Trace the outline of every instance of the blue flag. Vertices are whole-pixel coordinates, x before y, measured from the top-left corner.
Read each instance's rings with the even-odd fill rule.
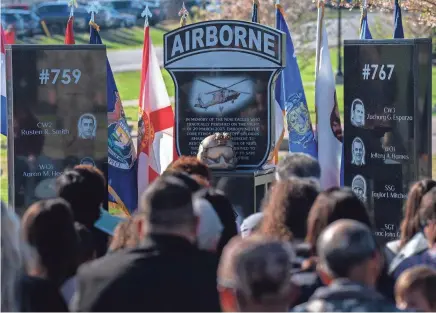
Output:
[[[137,168],[136,153],[124,112],[110,65],[107,59],[107,101],[108,123],[108,183],[109,209],[116,214],[121,213],[129,215],[136,210],[138,200],[137,177]],[[90,44],[103,44],[97,28],[99,27],[94,24],[91,28],[90,33]]]
[[[302,81],[300,72],[291,36],[280,5],[278,3],[276,11],[276,29],[283,31],[286,35],[286,67],[277,78],[275,92],[275,99],[282,109],[286,111],[286,116],[289,135],[289,151],[294,152],[301,152],[306,153],[316,158],[318,157],[317,149],[317,145],[313,130]]]
[[[372,36],[369,27],[367,18],[367,14],[366,9],[363,9],[362,11],[362,15],[360,33],[360,39],[372,39]]]
[[[404,34],[402,22],[402,17],[401,8],[399,4],[399,0],[395,0],[394,20],[394,39],[399,39],[404,38]]]
[[[258,0],[253,0],[252,15],[252,22],[257,23],[259,23],[258,14],[258,4],[259,6]]]

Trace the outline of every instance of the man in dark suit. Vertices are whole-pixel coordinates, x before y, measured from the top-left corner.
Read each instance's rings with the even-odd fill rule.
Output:
[[[140,237],[144,240],[138,248],[131,250],[122,250],[106,256],[80,268],[78,272],[77,294],[72,309],[80,311],[111,311],[115,312],[154,311],[168,312],[175,311],[221,311],[216,286],[218,259],[214,254],[200,250],[195,246],[197,223],[192,204],[192,193],[183,181],[173,176],[169,175],[157,179],[142,196],[140,203],[140,211],[135,221]]]

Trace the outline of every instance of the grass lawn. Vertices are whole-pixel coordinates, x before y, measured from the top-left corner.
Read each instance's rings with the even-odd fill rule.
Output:
[[[139,98],[140,88],[140,83],[141,71],[132,71],[130,72],[124,72],[114,73],[114,76],[120,96],[122,100],[134,100]],[[171,77],[169,73],[163,68],[161,71],[168,93],[170,97],[174,96],[174,85]]]
[[[125,28],[109,30],[101,30],[100,33],[103,44],[105,44],[108,50],[113,50],[130,49],[141,48],[143,45],[144,35],[142,27],[134,27],[129,29]],[[39,36],[25,41],[18,40],[17,43],[46,44],[64,44],[64,35],[54,35],[53,37]],[[163,46],[163,36],[165,31],[155,28],[151,28],[150,34],[152,41],[155,46]],[[85,44],[89,43],[89,33],[75,33],[76,44]]]

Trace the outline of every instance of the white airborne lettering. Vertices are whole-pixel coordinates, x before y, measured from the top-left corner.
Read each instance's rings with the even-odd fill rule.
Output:
[[[211,47],[217,45],[218,41],[217,34],[218,31],[216,27],[206,27],[206,45],[207,47]]]
[[[193,30],[193,40],[192,49],[197,49],[197,44],[199,49],[204,47],[204,45],[201,39],[204,35],[204,31],[202,28],[198,28]]]
[[[265,54],[271,57],[276,57],[279,40],[271,31],[256,28],[259,26],[248,26],[240,25],[224,24],[219,26],[209,25],[205,27],[190,28],[173,35],[171,54],[170,58],[199,49],[210,48],[234,48],[245,49]]]
[[[247,48],[246,37],[247,37],[247,33],[245,28],[238,26],[236,26],[235,29],[235,45],[237,46],[241,46],[245,48]]]

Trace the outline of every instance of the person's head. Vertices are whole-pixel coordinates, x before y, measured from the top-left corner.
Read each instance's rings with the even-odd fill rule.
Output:
[[[83,264],[92,260],[96,258],[95,244],[93,236],[90,230],[85,226],[79,222],[75,222],[74,225],[78,237],[79,243],[79,259],[78,261],[79,265]]]
[[[109,247],[109,251],[113,252],[124,249],[129,248],[135,248],[139,245],[140,241],[137,225],[136,226],[137,220],[135,217],[130,217],[130,218],[118,224],[114,231],[114,234]]]
[[[220,296],[221,306],[224,312],[259,312],[288,311],[293,301],[293,291],[295,291],[291,283],[291,262],[294,254],[289,243],[256,235],[244,238],[238,237],[234,237],[224,249],[220,262],[218,270],[218,289]]]
[[[78,265],[79,245],[79,240],[74,225],[73,214],[68,203],[65,200],[58,198],[43,200],[37,202],[29,207],[24,214],[21,221],[23,239],[33,248],[35,249],[38,255],[38,264],[33,268],[28,268],[28,275],[35,276],[46,278],[58,286],[62,285],[64,281],[75,274]]]
[[[330,224],[340,219],[348,219],[360,222],[371,228],[372,226],[371,220],[365,206],[354,193],[350,188],[331,188],[331,189],[324,191],[319,194],[310,210],[307,222],[307,232],[306,241],[312,248],[312,253],[316,255],[316,243],[322,231]]]
[[[326,227],[318,239],[317,243],[318,261],[319,269],[326,274],[333,280],[343,278],[372,287],[376,285],[379,276],[383,265],[383,261],[371,229],[366,225],[355,220],[343,219],[335,222]]]
[[[103,173],[95,167],[87,165],[78,165],[73,169],[64,171],[63,174],[58,177],[56,183],[57,195],[65,200],[70,204],[73,211],[75,220],[83,224],[89,229],[91,229],[100,216],[100,209],[106,197],[107,192],[106,183]]]
[[[188,174],[184,172],[175,171],[169,170],[170,171],[166,171],[161,175],[164,176],[172,176],[177,178],[183,181],[183,183],[187,185],[191,190],[191,191],[195,193],[203,187],[195,179]]]
[[[314,202],[318,195],[319,191],[316,184],[310,180],[293,177],[286,180],[276,182],[272,187],[264,203],[263,211],[264,215],[259,231],[264,235],[273,236],[276,238],[286,240],[299,239],[303,240],[306,235],[306,223],[309,212]]]
[[[434,269],[424,266],[418,266],[409,269],[403,272],[398,279],[395,285],[395,296],[397,307],[403,310],[418,310],[424,312],[436,312],[436,272]]]
[[[200,160],[195,157],[191,156],[181,156],[168,167],[167,171],[174,172],[181,172],[186,173],[194,179],[201,185],[205,187],[209,187],[212,175],[210,170],[206,164]]]
[[[430,248],[436,248],[436,187],[434,187],[423,196],[421,203],[420,208],[418,212],[418,217],[420,229],[422,229],[428,242]]]
[[[96,130],[95,120],[94,116],[90,114],[84,114],[80,117],[79,124],[79,128],[80,134],[82,138],[91,138],[95,136],[95,128]]]
[[[193,203],[195,213],[199,221],[197,232],[197,244],[199,248],[203,250],[215,252],[221,236],[223,230],[223,226],[215,210],[210,203],[206,199],[199,197],[195,197]]]
[[[304,153],[290,153],[280,160],[276,168],[276,180],[286,180],[292,177],[307,178],[312,178],[316,180],[319,180],[321,176],[321,169],[318,161],[314,158],[308,154]]]
[[[32,256],[27,246],[20,238],[20,224],[18,216],[11,210],[7,208],[6,204],[1,201],[1,295],[0,299],[2,312],[20,312],[20,300],[17,296],[17,287],[19,287],[19,277],[22,273],[28,260]]]
[[[355,99],[352,104],[352,118],[353,123],[359,126],[360,126],[364,125],[365,117],[365,110],[363,102],[359,99]]]
[[[419,219],[417,214],[420,207],[423,196],[431,189],[436,186],[436,181],[429,179],[424,179],[413,184],[408,194],[407,200],[405,204],[405,213],[403,221],[401,223],[401,227],[400,248],[404,247],[409,240],[420,230],[419,223]]]
[[[241,225],[240,230],[241,237],[246,237],[257,231],[261,225],[263,218],[263,212],[259,212],[251,215],[245,219],[244,220]]]
[[[141,197],[140,204],[140,218],[138,223],[139,233],[141,239],[145,238],[148,234],[164,234],[180,236],[192,242],[196,242],[198,219],[195,215],[192,200],[192,192],[186,184],[181,180],[170,175],[157,178],[146,190]]]

